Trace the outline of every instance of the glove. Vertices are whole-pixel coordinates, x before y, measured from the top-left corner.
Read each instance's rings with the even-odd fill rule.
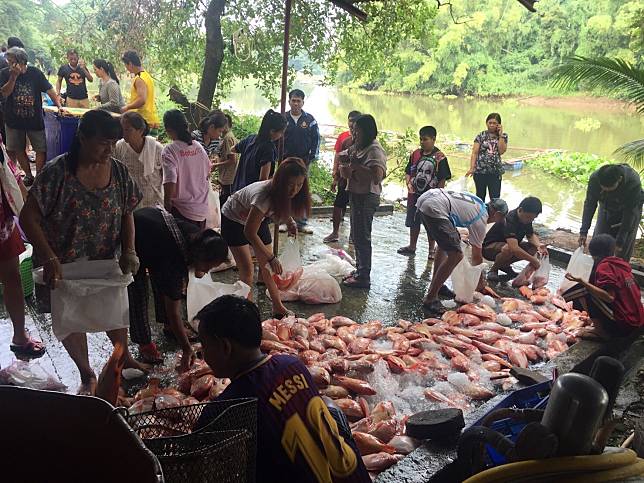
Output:
[[[119,260],[119,265],[123,273],[123,274],[132,273],[134,276],[138,271],[140,266],[140,262],[138,257],[134,249],[128,249],[123,252]]]

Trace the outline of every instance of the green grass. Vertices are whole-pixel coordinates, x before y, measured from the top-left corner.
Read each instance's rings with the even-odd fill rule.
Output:
[[[614,160],[597,156],[589,153],[570,152],[545,153],[535,158],[526,160],[527,164],[532,167],[538,167],[544,171],[559,177],[567,179],[580,184],[586,184],[591,174],[603,165],[616,162]]]

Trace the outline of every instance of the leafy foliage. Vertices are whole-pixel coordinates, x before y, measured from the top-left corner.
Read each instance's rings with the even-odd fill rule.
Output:
[[[535,158],[530,159],[525,162],[532,167],[537,167],[556,176],[574,181],[581,184],[587,184],[589,176],[601,166],[613,162],[612,160],[586,153],[566,152],[556,152],[543,154]]]
[[[399,92],[491,96],[511,94],[543,93],[543,87],[548,85],[549,71],[568,57],[576,55],[611,56],[623,58],[636,65],[642,64],[644,4],[640,1],[590,0],[540,0],[537,5],[538,15],[529,12],[514,0],[452,0],[454,14],[459,23],[454,23],[447,7],[434,9],[436,2],[421,2],[431,13],[425,12],[409,20],[415,28],[400,35],[400,41],[394,48],[384,49],[384,57],[373,56],[372,66],[365,67],[361,56],[355,52],[368,38],[372,31],[357,29],[351,38],[355,49],[340,45],[347,50],[341,53],[336,79],[351,86]],[[548,86],[548,94],[554,91]]]
[[[638,114],[644,114],[644,69],[638,68],[629,62],[618,58],[614,59],[605,57],[591,58],[577,56],[566,60],[566,62],[554,70],[554,84],[566,87],[571,87],[581,83],[591,89],[600,90],[606,93],[620,96],[624,100],[634,105]],[[644,168],[644,138],[626,144],[618,148],[615,153],[638,168]]]

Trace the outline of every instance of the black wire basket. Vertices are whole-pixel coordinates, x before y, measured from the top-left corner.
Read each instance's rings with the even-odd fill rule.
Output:
[[[153,452],[160,462],[166,482],[255,482],[256,432],[256,398],[225,400],[151,411],[126,416],[127,422],[141,438],[149,450]],[[199,421],[203,413],[203,421]]]

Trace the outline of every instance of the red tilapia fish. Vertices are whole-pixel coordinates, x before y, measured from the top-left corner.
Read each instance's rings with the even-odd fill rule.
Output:
[[[399,319],[391,327],[375,319],[364,323],[339,315],[328,318],[320,312],[305,319],[289,317],[281,321],[270,319],[262,323],[262,351],[274,354],[296,354],[308,368],[321,394],[332,399],[349,419],[366,464],[371,471],[378,472],[395,463],[401,455],[413,450],[415,443],[404,436],[404,416],[398,415],[392,403],[380,393],[382,369],[400,380],[427,381],[424,396],[432,404],[469,410],[471,402],[493,397],[496,390],[509,390],[518,381],[508,374],[512,366],[527,367],[533,363],[552,358],[566,350],[589,320],[586,314],[574,310],[562,299],[545,288],[530,288],[526,286],[519,289],[524,298],[504,298],[499,300],[498,309],[503,315],[497,323],[497,312],[486,304],[466,304],[444,313],[440,319],[430,318],[419,321]],[[209,373],[197,372],[190,384]]]

